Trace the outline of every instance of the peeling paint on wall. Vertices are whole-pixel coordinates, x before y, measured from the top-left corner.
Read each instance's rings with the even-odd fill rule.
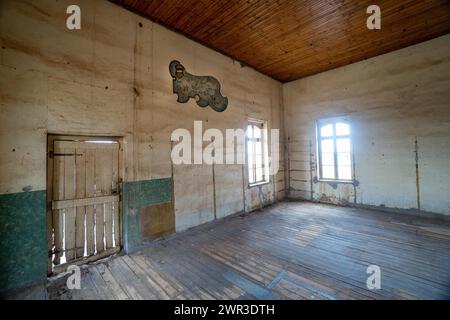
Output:
[[[209,106],[214,110],[218,112],[222,112],[225,111],[228,105],[228,98],[222,96],[220,83],[217,79],[211,76],[196,76],[191,74],[186,71],[184,66],[178,61],[175,60],[170,62],[169,69],[170,73],[173,79],[173,92],[178,95],[177,101],[181,103],[185,103],[189,101],[190,98],[195,98],[198,105],[203,108]]]
[[[24,192],[0,195],[0,293],[20,287],[45,282],[47,277],[47,241],[46,208],[46,190]]]
[[[143,241],[156,239],[169,234],[175,232],[175,220],[172,202],[168,202],[159,204],[147,206],[141,209],[141,236]]]
[[[141,210],[145,207],[158,204],[167,203],[172,201],[172,183],[171,178],[162,178],[164,179],[159,179],[130,182],[124,182],[122,185],[122,210],[123,224],[122,222],[123,245],[126,252],[132,252],[136,250],[141,246],[142,242]],[[173,210],[172,213],[166,212],[173,215]]]

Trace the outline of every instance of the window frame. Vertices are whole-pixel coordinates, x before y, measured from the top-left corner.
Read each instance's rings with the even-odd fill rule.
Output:
[[[249,118],[247,121],[246,132],[245,136],[246,148],[246,167],[248,188],[271,183],[270,182],[270,176],[268,170],[268,151],[269,146],[267,134],[267,121],[256,119]],[[248,127],[252,125],[260,127],[261,133],[261,150],[262,175],[262,180],[256,181],[256,143],[255,138],[251,139],[255,141],[253,141],[253,166],[252,170],[254,177],[255,181],[250,183],[250,178],[249,171],[250,173],[249,162],[249,154],[248,150],[250,137],[249,138]]]
[[[350,120],[344,117],[334,117],[332,118],[321,119],[316,121],[316,143],[318,159],[317,167],[318,181],[330,182],[349,183],[354,183],[354,167],[353,144],[353,132]],[[339,179],[339,173],[338,175],[339,165],[338,159],[337,140],[341,138],[348,138],[350,141],[350,148],[349,152],[350,160],[350,179]],[[334,178],[323,178],[322,165],[322,140],[333,140]],[[350,130],[349,135],[336,135],[336,123],[343,123],[348,125]],[[332,136],[328,137],[321,137],[321,128],[329,124],[333,124],[333,131]]]

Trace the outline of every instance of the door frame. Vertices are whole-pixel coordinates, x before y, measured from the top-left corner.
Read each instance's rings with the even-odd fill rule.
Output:
[[[52,207],[53,185],[53,157],[50,156],[53,151],[55,140],[72,141],[84,141],[88,140],[103,141],[115,141],[119,143],[118,176],[119,204],[119,214],[120,246],[106,250],[97,255],[84,258],[70,262],[70,265],[79,265],[91,262],[96,260],[101,259],[118,252],[122,250],[123,246],[123,221],[122,198],[121,194],[122,190],[122,184],[125,173],[123,145],[124,145],[122,136],[88,135],[72,135],[51,133],[47,133],[47,143],[46,162],[47,160],[46,184],[47,188],[46,201],[47,231],[47,274],[48,276],[66,271],[65,268],[58,268],[58,266],[53,267],[52,261],[53,249],[53,218]],[[68,264],[67,264],[60,265],[67,268]]]

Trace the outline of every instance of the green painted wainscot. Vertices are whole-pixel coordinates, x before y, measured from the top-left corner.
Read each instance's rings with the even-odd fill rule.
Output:
[[[142,208],[146,206],[172,202],[172,178],[163,178],[161,179],[156,179],[122,183],[122,193],[123,241],[124,250],[128,253],[138,250],[142,246],[141,227],[141,220],[140,216]]]
[[[0,195],[0,293],[4,293],[11,290],[34,284],[46,282],[47,273],[47,258],[46,195],[46,190],[25,192]]]
[[[45,283],[47,276],[47,259],[48,255],[47,248],[46,190],[37,191],[6,194],[0,195],[0,295],[18,289],[35,284]],[[146,206],[172,202],[172,182],[171,178],[157,179],[122,183],[123,246],[126,252],[132,252],[140,248],[142,244],[140,215],[142,208]]]

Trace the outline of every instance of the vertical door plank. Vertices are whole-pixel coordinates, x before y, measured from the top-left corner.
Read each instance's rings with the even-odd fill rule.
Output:
[[[96,255],[105,250],[104,249],[104,204],[95,205],[95,220],[96,242]],[[104,150],[100,149],[95,149],[95,196],[99,196],[103,195],[102,189],[103,183],[102,176],[104,163]]]
[[[54,246],[54,254],[53,263],[58,266],[61,262],[60,259],[63,253],[63,239],[64,235],[63,232],[64,228],[63,221],[64,223],[63,216],[64,209],[59,210],[52,210],[53,218],[53,222]],[[52,196],[53,200],[64,200],[64,158],[56,156],[53,159],[53,194]],[[62,149],[58,146],[58,141],[54,141],[54,153],[63,153]]]
[[[63,148],[65,156],[63,156],[65,162],[64,175],[64,182],[65,187],[64,194],[64,199],[75,199],[75,155],[74,157],[75,149],[73,148]],[[66,262],[74,260],[75,254],[75,218],[76,212],[75,208],[66,208],[65,211],[65,228],[64,232],[65,240],[65,244]],[[72,154],[70,156],[67,154]]]
[[[113,150],[112,161],[112,183],[113,193],[118,194],[119,192],[119,145],[117,145],[117,148]],[[114,242],[115,246],[120,246],[120,213],[119,202],[117,201],[113,203],[113,215],[114,231],[113,229],[114,235]]]
[[[113,247],[113,226],[112,207],[113,203],[112,202],[108,202],[104,204],[105,216],[105,241],[106,249],[109,249]]]
[[[103,195],[112,195],[112,187],[113,167],[112,169],[113,161],[113,149],[106,149],[103,154],[104,158],[103,171],[102,175]],[[106,249],[113,248],[113,225],[112,206],[112,202],[107,202],[109,203],[105,203],[105,239]]]
[[[53,176],[51,180],[54,185],[52,192],[52,200],[65,200],[84,199],[101,196],[107,196],[119,193],[119,144],[95,144],[91,142],[60,140],[54,142]],[[120,245],[120,230],[119,201],[107,203],[67,208],[52,212],[53,219],[54,237],[53,241],[55,254],[53,260],[54,264],[71,263],[73,260],[102,253],[103,251]]]
[[[114,236],[114,246],[116,247],[121,245],[121,238],[120,233],[121,235],[120,218],[120,210],[119,201],[115,201],[113,204],[113,210],[114,230],[113,228]]]
[[[86,169],[86,186],[85,193],[87,198],[95,197],[95,150],[90,149],[86,149],[86,163],[85,161]],[[87,205],[86,208],[86,233],[87,251],[87,255],[91,256],[95,254],[95,220],[94,214],[95,210],[94,205]]]
[[[81,149],[75,149],[76,153],[75,159],[76,171],[76,198],[78,199],[85,198],[86,182],[86,168],[85,164],[86,160],[86,155],[85,150]],[[85,240],[85,206],[81,206],[76,208],[76,229],[75,233],[76,251],[76,258],[81,258],[84,256]]]

